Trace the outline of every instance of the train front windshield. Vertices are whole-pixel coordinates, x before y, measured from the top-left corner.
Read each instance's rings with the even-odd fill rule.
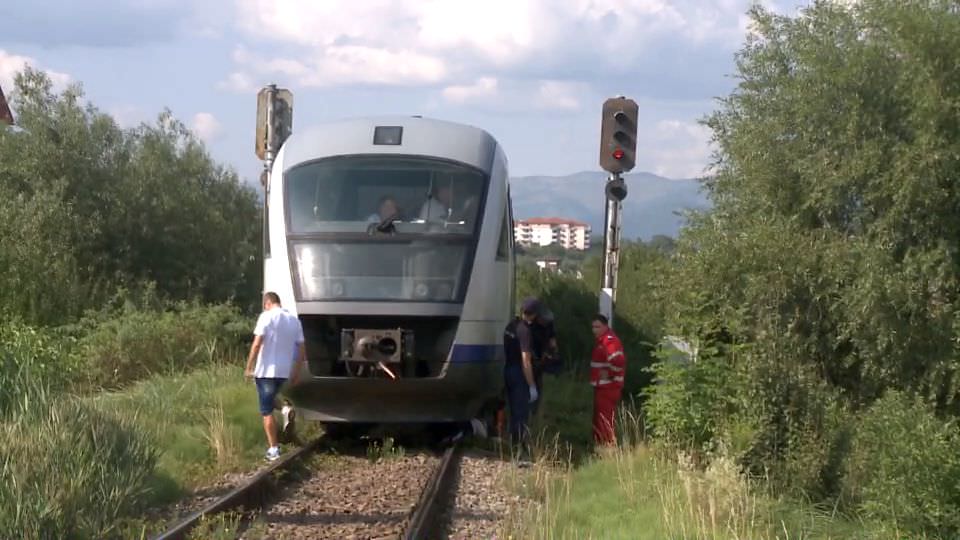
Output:
[[[349,156],[321,160],[296,166],[285,173],[285,195],[288,237],[299,301],[359,300],[374,301],[462,302],[472,260],[488,178],[483,172],[465,165],[421,157],[377,156]]]

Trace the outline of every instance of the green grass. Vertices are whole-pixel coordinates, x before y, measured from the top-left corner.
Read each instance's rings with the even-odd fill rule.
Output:
[[[563,376],[546,379],[542,418],[532,424],[537,436],[534,466],[507,479],[509,489],[523,496],[528,503],[515,509],[504,524],[501,536],[506,538],[703,539],[817,539],[896,539],[907,538],[883,523],[865,523],[801,501],[768,496],[765,482],[745,478],[731,459],[716,455],[708,468],[694,466],[685,454],[673,453],[643,437],[640,423],[627,406],[618,419],[620,446],[608,452],[595,453],[591,445],[592,389],[585,381]]]
[[[19,538],[119,538],[117,522],[140,511],[156,461],[156,453],[147,438],[130,423],[100,412],[70,396],[50,396],[47,403],[43,398],[32,400],[28,409],[0,423],[0,531],[13,533]]]
[[[122,391],[100,394],[89,399],[97,408],[118,417],[136,419],[136,425],[148,435],[149,439],[160,452],[156,475],[151,484],[152,492],[151,505],[168,503],[197,487],[210,484],[228,473],[253,469],[263,464],[263,453],[267,445],[258,408],[254,384],[242,376],[242,363],[203,367],[186,375],[157,377],[136,384]]]

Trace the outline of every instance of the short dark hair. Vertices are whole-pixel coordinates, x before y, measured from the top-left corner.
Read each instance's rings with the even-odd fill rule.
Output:
[[[280,299],[277,293],[273,292],[266,292],[263,296],[265,300],[269,300],[272,304],[281,305]]]
[[[605,325],[608,325],[608,318],[603,314],[599,313],[594,316],[593,320],[596,321],[600,322]]]

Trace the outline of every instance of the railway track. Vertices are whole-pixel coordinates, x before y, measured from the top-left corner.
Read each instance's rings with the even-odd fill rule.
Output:
[[[240,511],[246,520],[238,538],[398,538],[411,539],[440,538],[445,535],[448,505],[452,498],[451,491],[456,489],[461,452],[458,446],[447,447],[438,457],[435,452],[385,455],[373,461],[369,456],[351,455],[328,456],[326,466],[318,468],[306,467],[306,473],[295,478],[283,473],[296,467],[301,469],[323,444],[323,438],[319,438],[281,458],[240,486],[195,512],[154,538],[158,540],[183,540],[204,520],[227,511]]]

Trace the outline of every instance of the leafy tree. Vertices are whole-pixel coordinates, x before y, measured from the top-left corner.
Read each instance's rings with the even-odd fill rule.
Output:
[[[737,58],[738,86],[706,120],[717,147],[712,173],[704,182],[714,209],[694,215],[678,241],[663,296],[671,301],[667,314],[670,331],[711,343],[723,331],[739,353],[725,356],[736,383],[723,382],[736,391],[739,410],[728,422],[758,426],[743,459],[758,470],[781,470],[785,481],[806,487],[818,483],[828,491],[837,475],[823,450],[839,440],[833,436],[838,409],[856,412],[893,389],[934,401],[940,412],[960,413],[957,374],[960,286],[960,182],[960,10],[954,0],[863,0],[857,3],[817,1],[794,17],[779,16],[758,7],[751,9],[752,31]]]
[[[29,69],[18,76],[12,98],[20,129],[0,129],[0,211],[5,218],[0,225],[0,304],[7,313],[33,323],[59,323],[69,321],[119,287],[135,288],[154,281],[159,292],[171,298],[194,298],[210,301],[255,297],[260,223],[256,191],[240,183],[235,173],[212,161],[201,143],[167,111],[160,115],[155,125],[144,125],[128,130],[120,129],[111,117],[82,102],[81,88],[75,85],[57,94],[45,73]]]

